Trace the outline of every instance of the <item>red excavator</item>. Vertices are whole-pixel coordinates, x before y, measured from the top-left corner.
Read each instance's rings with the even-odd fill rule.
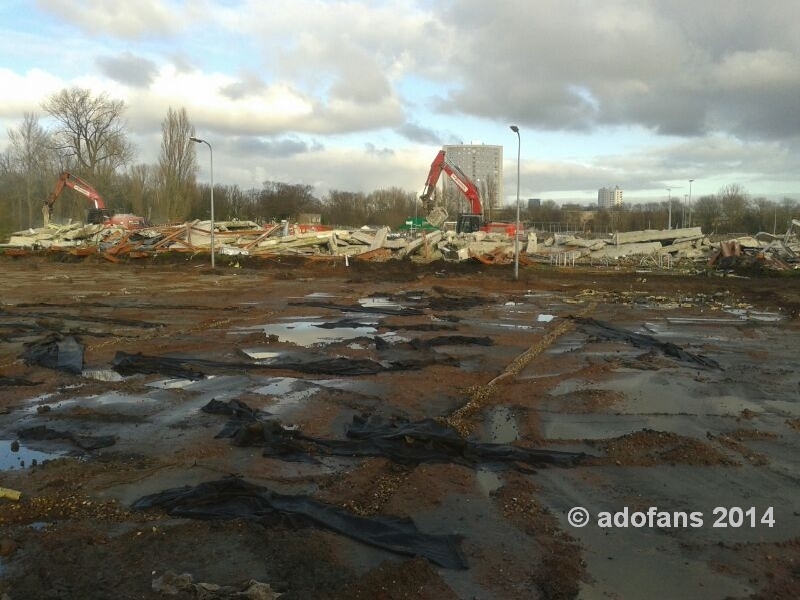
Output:
[[[483,209],[478,188],[458,166],[448,161],[445,154],[445,150],[440,150],[432,163],[423,192],[420,197],[426,216],[426,220],[436,227],[442,226],[447,217],[447,212],[440,206],[433,207],[433,195],[442,171],[446,172],[448,176],[465,196],[470,204],[470,212],[458,214],[456,224],[456,233],[470,233],[480,231],[505,233],[510,236],[514,236],[516,231],[516,224],[497,223],[483,224]]]
[[[129,214],[113,214],[106,208],[104,200],[96,190],[87,182],[68,172],[63,172],[59,177],[54,189],[44,203],[42,208],[45,227],[49,224],[52,214],[53,205],[66,186],[85,196],[93,203],[93,207],[87,211],[87,223],[102,224],[106,226],[121,226],[128,229],[138,229],[149,226],[146,219],[137,215]]]

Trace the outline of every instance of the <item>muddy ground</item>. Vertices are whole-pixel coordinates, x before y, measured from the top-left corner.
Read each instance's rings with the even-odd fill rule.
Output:
[[[59,256],[0,257],[0,486],[21,492],[20,500],[0,499],[0,597],[93,599],[231,597],[250,586],[251,597],[268,598],[267,586],[285,598],[399,598],[800,598],[800,376],[798,372],[800,279],[796,274],[651,272],[644,270],[523,267],[516,282],[511,267],[472,264],[336,263],[282,259],[250,263],[221,257],[213,272],[202,257],[168,257],[121,264]],[[133,505],[144,496],[231,477],[365,519],[407,518],[421,534],[454,543],[465,568],[352,538],[349,534],[287,513],[207,520]],[[461,455],[438,454],[440,444],[401,435],[401,455],[334,454],[355,416],[392,424],[430,419],[469,442]],[[241,433],[274,421],[291,428],[305,444],[292,455],[264,454],[263,442],[243,444]],[[601,513],[646,513],[651,506],[671,519],[674,513],[699,514],[702,522],[600,526]],[[521,460],[475,458],[474,449],[540,449],[567,460],[543,465]],[[68,359],[76,341],[84,352],[78,374],[43,365],[50,359]],[[580,505],[590,512],[584,528],[569,524],[569,510]],[[227,415],[203,409],[213,400],[232,411]],[[217,436],[231,424],[239,427],[239,438]]]

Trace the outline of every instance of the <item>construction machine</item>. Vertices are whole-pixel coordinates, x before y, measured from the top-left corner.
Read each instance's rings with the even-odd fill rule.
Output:
[[[446,173],[468,200],[470,204],[470,212],[459,214],[456,224],[456,232],[461,233],[471,233],[480,229],[483,211],[478,189],[475,185],[458,166],[448,161],[444,150],[440,150],[431,165],[422,194],[420,196],[428,222],[437,227],[441,226],[447,218],[447,213],[441,206],[434,206],[434,192],[442,172]]]
[[[128,229],[138,229],[148,226],[146,219],[137,215],[121,213],[115,214],[108,210],[102,197],[93,186],[76,176],[68,172],[63,172],[59,177],[53,190],[43,204],[42,209],[45,227],[50,223],[54,203],[60,196],[66,186],[86,197],[93,205],[87,212],[87,223],[102,224],[106,226],[121,226]]]
[[[443,170],[468,200],[471,212],[458,214],[456,224],[456,233],[471,233],[480,231],[504,233],[513,237],[516,233],[516,224],[494,223],[484,224],[483,219],[483,209],[478,188],[462,170],[446,158],[445,150],[440,150],[432,162],[423,192],[420,196],[426,216],[427,221],[436,227],[441,226],[447,218],[447,212],[440,206],[434,206],[434,192]]]

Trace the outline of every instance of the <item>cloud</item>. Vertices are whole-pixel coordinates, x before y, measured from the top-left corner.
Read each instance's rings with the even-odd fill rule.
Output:
[[[91,35],[112,35],[127,39],[157,36],[174,32],[181,21],[178,10],[172,7],[171,2],[162,0],[137,0],[133,2],[126,0],[36,0],[37,5],[47,14],[55,15],[62,23],[69,24]]]
[[[434,129],[421,126],[417,124],[409,122],[406,122],[396,129],[398,133],[405,138],[411,141],[425,144],[438,145],[442,143],[441,138]]]
[[[452,3],[445,16],[463,45],[453,64],[456,75],[449,80],[450,88],[440,110],[494,119],[498,114],[542,130],[590,131],[606,125],[635,124],[666,135],[696,135],[710,130],[773,139],[778,135],[800,135],[800,123],[788,99],[800,95],[800,45],[794,31],[800,12],[800,4],[789,1],[758,5],[738,0],[728,3],[643,2],[588,3],[575,0],[488,5],[477,0],[463,0]],[[776,123],[784,123],[782,133]]]
[[[26,112],[36,112],[47,95],[76,84],[127,102],[126,116],[144,161],[153,161],[167,108],[185,108],[197,132],[215,145],[215,166],[230,183],[298,178],[339,189],[369,190],[369,184],[412,187],[426,174],[435,145],[476,141],[517,146],[506,125],[514,122],[524,129],[523,187],[531,197],[551,191],[592,195],[601,185],[618,184],[625,189],[659,190],[667,182],[693,176],[714,181],[736,177],[796,183],[800,167],[800,70],[799,3],[793,0],[634,1],[537,0],[491,3],[480,0],[381,0],[265,2],[258,0],[140,0],[37,0],[28,15],[0,8],[7,31],[0,43],[1,126],[15,126]],[[542,146],[529,142],[536,138],[549,140]]]
[[[123,84],[135,87],[146,87],[152,83],[157,74],[157,65],[151,60],[136,56],[129,52],[125,52],[119,55],[112,57],[97,58],[97,63],[101,73],[113,80]]]

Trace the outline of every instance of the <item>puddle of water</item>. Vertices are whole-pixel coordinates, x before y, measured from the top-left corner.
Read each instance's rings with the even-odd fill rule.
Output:
[[[371,326],[323,328],[324,321],[291,321],[293,322],[268,324],[257,328],[263,330],[266,336],[277,336],[279,341],[305,347],[320,346],[375,334],[377,329]]]
[[[152,382],[145,384],[149,387],[160,389],[183,389],[195,382],[193,380],[177,378],[179,379],[166,379]]]
[[[747,309],[726,309],[724,312],[738,316],[742,320],[750,320],[766,322],[777,322],[783,320],[783,316],[777,313],[762,311],[755,311]]]
[[[276,400],[271,404],[263,408],[274,415],[279,415],[285,412],[289,409],[294,408],[318,392],[320,388],[301,379],[286,377],[278,377],[272,379],[268,384],[251,390],[255,393],[266,396],[273,396]]]
[[[567,338],[562,336],[552,345],[545,350],[545,354],[554,355],[565,354],[579,350],[584,347],[584,342],[581,340]]]
[[[613,412],[628,414],[703,415],[736,416],[746,409],[758,413],[763,412],[763,406],[737,395],[720,393],[715,394],[693,380],[674,375],[649,371],[618,369],[613,376],[600,384],[594,384],[581,380],[570,380],[562,382],[552,390],[551,394],[558,397],[563,396],[568,400],[570,394],[580,390],[601,390],[621,393],[622,397],[613,406]]]
[[[493,443],[504,444],[512,442],[519,439],[519,429],[513,411],[509,407],[499,406],[491,409],[487,414],[486,427],[486,434],[489,441]]]
[[[516,323],[486,322],[478,323],[481,327],[492,328],[510,329],[519,330],[530,330],[534,329],[533,326]]]
[[[267,360],[277,358],[282,354],[280,352],[268,351],[264,351],[256,349],[242,349],[242,352],[249,357],[255,360]]]
[[[305,383],[303,380],[289,377],[277,377],[271,379],[269,384],[257,388],[253,390],[256,393],[263,395],[281,396],[293,391],[296,385],[301,383]]]
[[[548,323],[552,321],[555,317],[555,315],[549,314],[539,314],[537,317],[537,322]]]
[[[494,471],[485,467],[481,467],[476,470],[476,480],[479,488],[484,495],[489,496],[502,486],[502,481],[499,475]]]
[[[40,464],[45,461],[63,456],[64,452],[57,451],[47,452],[39,451],[31,449],[19,442],[19,447],[16,451],[12,451],[11,446],[15,440],[0,440],[0,471],[4,471],[29,468],[34,463]]]
[[[374,297],[370,297],[360,298],[358,301],[359,305],[363,307],[374,307],[398,309],[403,307],[403,306],[387,297],[376,296]]]

